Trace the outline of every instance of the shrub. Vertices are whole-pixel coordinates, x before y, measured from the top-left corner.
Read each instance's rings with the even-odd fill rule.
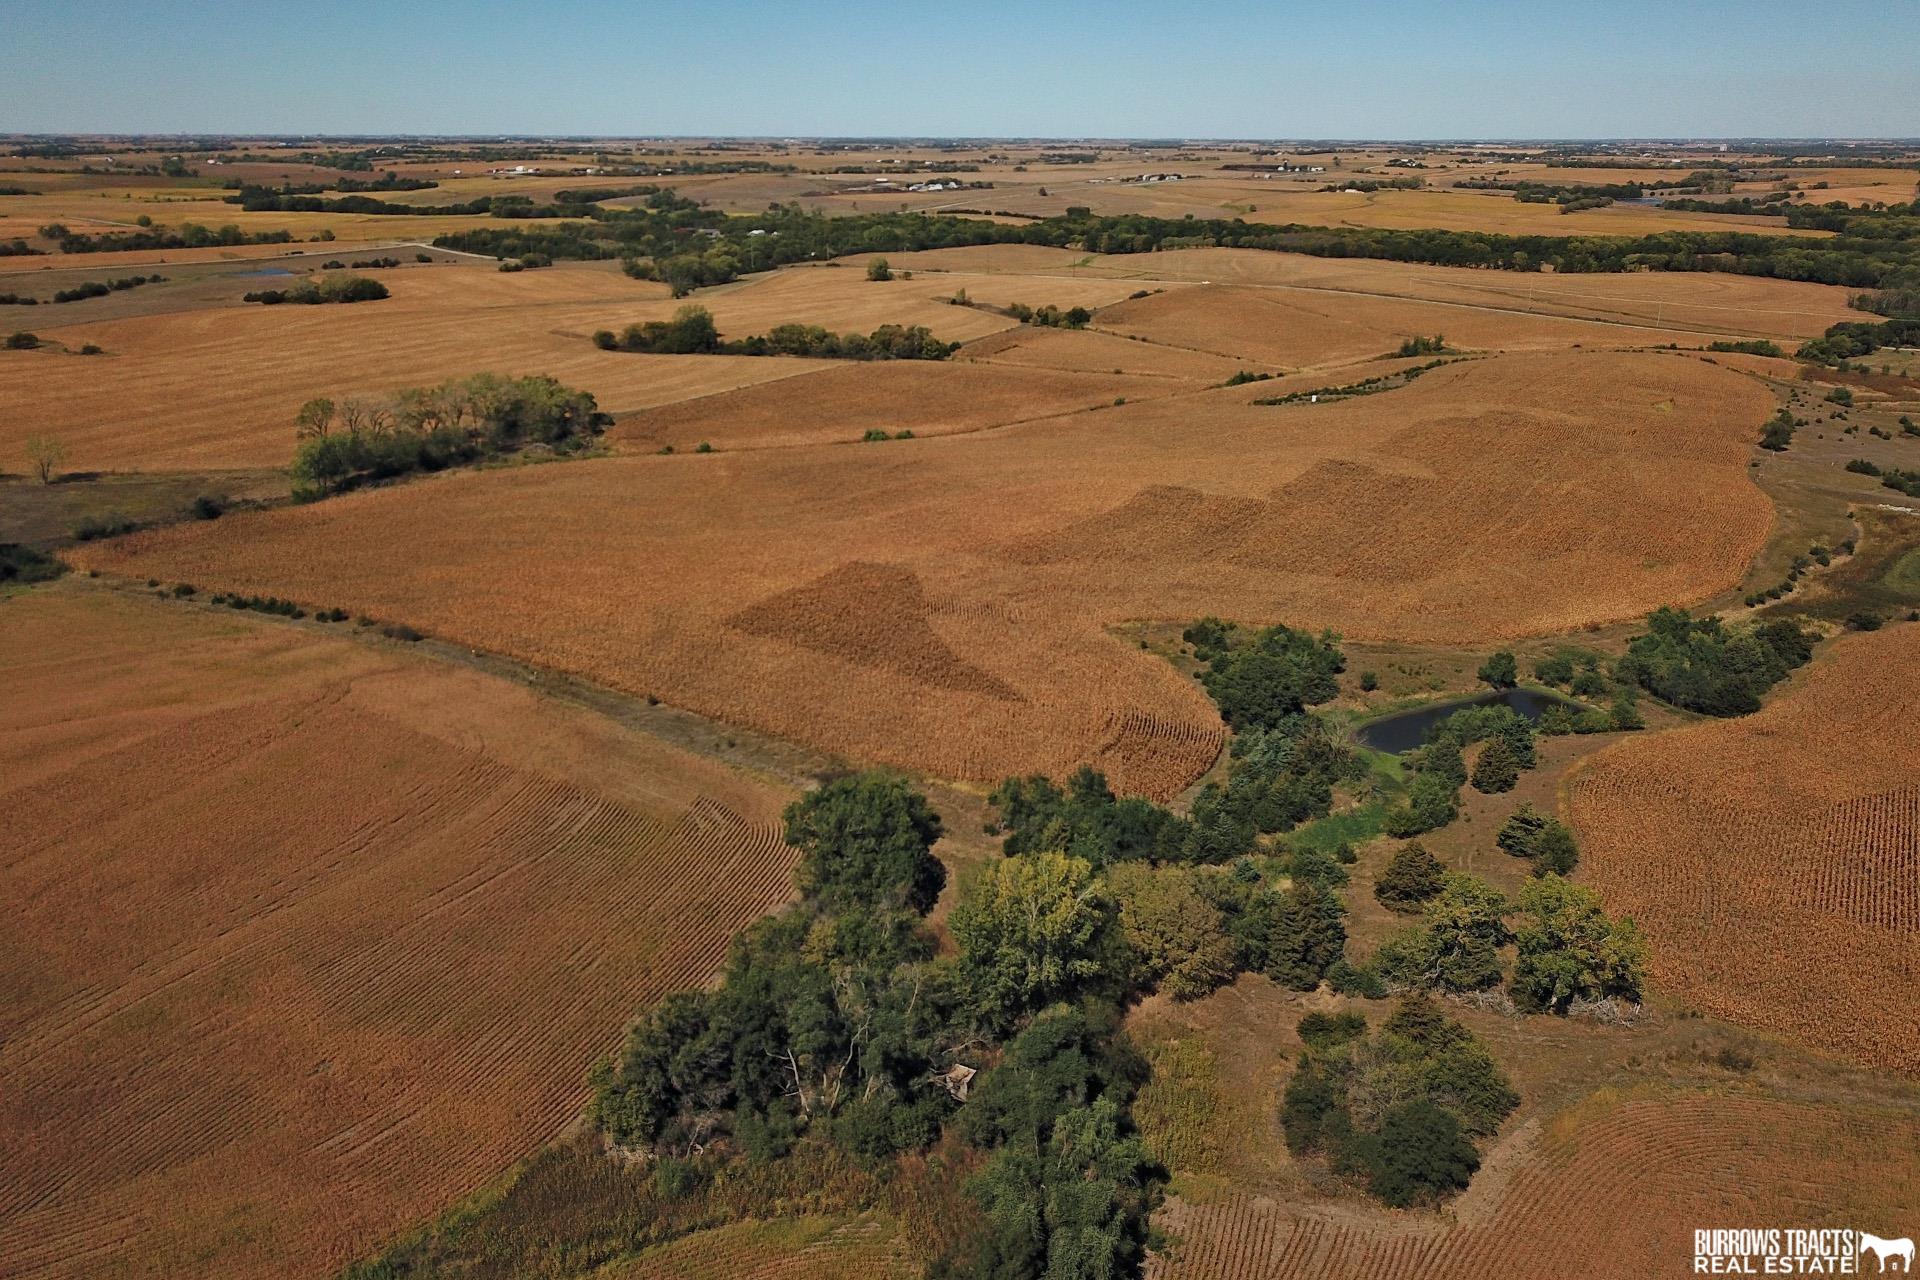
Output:
[[[200,495],[193,500],[190,509],[192,515],[199,520],[211,520],[219,518],[226,510],[225,498],[208,495]]]
[[[883,282],[892,280],[892,273],[885,258],[876,258],[869,263],[866,273],[866,277],[869,281],[878,282]]]
[[[1406,999],[1376,1034],[1366,1035],[1364,1020],[1355,1028],[1353,1016],[1309,1015],[1298,1027],[1305,1048],[1284,1093],[1280,1120],[1288,1148],[1297,1157],[1324,1156],[1334,1173],[1364,1183],[1371,1194],[1397,1207],[1434,1203],[1464,1188],[1480,1163],[1472,1137],[1491,1135],[1518,1104],[1518,1095],[1473,1034],[1421,997]]]
[[[1511,855],[1530,860],[1535,875],[1569,874],[1577,863],[1577,845],[1570,829],[1553,818],[1537,813],[1530,805],[1523,803],[1502,827],[1497,838],[1498,846]]]
[[[119,536],[133,531],[138,527],[136,522],[124,514],[116,511],[102,515],[84,517],[74,529],[74,537],[81,542]]]
[[[1504,738],[1496,738],[1487,743],[1475,765],[1470,781],[1472,786],[1483,793],[1498,793],[1512,790],[1517,783],[1520,767],[1515,753]]]
[[[1763,426],[1762,436],[1759,442],[1761,448],[1775,452],[1785,451],[1790,445],[1796,430],[1797,425],[1790,412],[1783,406]]]
[[[55,557],[48,556],[23,545],[12,543],[0,543],[0,583],[22,585],[51,580],[58,577],[66,571],[65,565]]]
[[[1414,912],[1442,890],[1446,868],[1422,845],[1415,840],[1397,850],[1375,884],[1374,896],[1392,911]]]
[[[1497,689],[1508,689],[1517,685],[1517,664],[1512,651],[1501,650],[1491,655],[1478,671],[1479,679]]]
[[[17,350],[27,350],[36,348],[40,345],[40,341],[36,335],[27,331],[16,331],[8,336],[5,342],[6,349]]]

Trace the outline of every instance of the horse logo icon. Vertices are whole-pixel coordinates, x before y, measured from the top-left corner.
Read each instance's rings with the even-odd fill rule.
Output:
[[[1902,1260],[1902,1272],[1911,1273],[1915,1255],[1915,1244],[1912,1238],[1889,1239],[1878,1237],[1870,1233],[1860,1232],[1859,1252],[1863,1256],[1868,1252],[1874,1253],[1878,1259],[1880,1272],[1884,1272],[1889,1258],[1897,1257]]]

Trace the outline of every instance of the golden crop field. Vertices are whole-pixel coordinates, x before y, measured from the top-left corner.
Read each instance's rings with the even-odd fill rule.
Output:
[[[1625,741],[1594,758],[1572,781],[1569,802],[1587,853],[1583,868],[1615,909],[1635,916],[1652,943],[1654,972],[1664,988],[1719,1016],[1767,1028],[1859,1062],[1920,1072],[1920,1040],[1912,1015],[1920,990],[1920,794],[1914,774],[1920,739],[1914,691],[1920,676],[1920,628],[1902,626],[1847,638],[1754,716]]]
[[[1066,415],[1006,433],[674,457],[633,457],[442,478],[302,507],[153,532],[72,553],[87,566],[362,610],[835,752],[979,781],[1097,761],[1124,787],[1158,796],[1176,793],[1214,758],[1220,725],[1208,699],[1159,660],[1125,650],[1104,628],[1128,619],[1216,614],[1334,628],[1348,635],[1467,643],[1576,629],[1730,589],[1769,530],[1770,506],[1745,473],[1753,430],[1772,402],[1758,383],[1684,356],[1577,351],[1459,361],[1400,389],[1332,404],[1252,405],[1263,384]]]
[[[1248,361],[1160,343],[1150,343],[1092,329],[1074,330],[1024,326],[969,343],[959,358],[1002,366],[1038,368],[1090,373],[1132,374],[1218,383],[1243,370],[1254,371],[1260,367]]]
[[[1671,331],[1457,307],[1419,301],[1204,284],[1131,301],[1101,311],[1100,328],[1178,347],[1209,351],[1265,365],[1292,368],[1342,365],[1394,353],[1406,338],[1444,334],[1448,347],[1466,350],[1554,350],[1572,347],[1620,347],[1657,345],[1683,336]]]
[[[485,369],[516,374],[544,373],[596,393],[604,410],[621,413],[830,368],[830,362],[786,357],[659,356],[599,351],[589,340],[596,330],[670,317],[679,306],[661,285],[631,280],[603,265],[503,274],[484,266],[440,264],[380,272],[391,298],[355,306],[263,307],[238,304],[242,289],[284,286],[285,279],[233,280],[230,304],[75,323],[34,308],[37,334],[74,350],[91,341],[106,353],[83,361],[59,349],[0,353],[0,402],[19,406],[0,420],[0,456],[14,461],[25,439],[47,433],[66,441],[75,468],[164,470],[283,465],[293,455],[292,416],[309,397],[385,393]],[[863,334],[885,324],[925,325],[949,342],[981,337],[1015,325],[1003,314],[944,302],[957,287],[978,284],[981,295],[1027,296],[1036,305],[1098,305],[1125,297],[1131,286],[1111,280],[1033,282],[936,276],[877,283],[851,268],[784,270],[701,295],[726,337],[744,337],[795,321]],[[1042,406],[1052,403],[1063,380],[1033,376]],[[1103,398],[1151,392],[1149,385],[1120,378]]]
[[[292,459],[294,413],[310,397],[384,393],[485,369],[514,374],[548,374],[596,393],[604,409],[619,412],[824,368],[825,361],[716,356],[651,356],[599,351],[589,341],[593,330],[671,314],[662,286],[628,280],[614,271],[566,269],[502,274],[489,268],[440,265],[382,272],[392,298],[353,306],[225,306],[37,329],[42,337],[72,345],[96,342],[107,354],[83,359],[49,347],[0,358],[0,400],[21,407],[0,421],[0,455],[16,461],[22,440],[41,433],[65,439],[75,468],[160,470],[283,465]]]
[[[882,361],[838,365],[817,372],[678,402],[631,415],[610,434],[616,444],[647,453],[668,445],[683,451],[705,441],[722,450],[858,441],[871,429],[893,434],[910,429],[915,437],[974,431],[1109,406],[1119,397],[1131,402],[1201,390],[1205,384],[1191,379],[1067,371],[970,362]]]
[[[8,816],[0,895],[0,1275],[277,1277],[328,1274],[529,1155],[578,1115],[589,1064],[614,1046],[623,1021],[657,994],[703,981],[717,966],[732,933],[788,896],[792,852],[778,837],[779,793],[714,764],[488,676],[338,636],[71,583],[0,603],[0,797]]]
[[[1289,287],[1303,291],[1386,296],[1518,312],[1696,331],[1690,341],[1722,335],[1786,338],[1816,337],[1832,324],[1858,318],[1843,287],[1719,273],[1633,273],[1569,275],[1497,272],[1362,259],[1338,259],[1247,249],[1217,248],[1182,249],[1135,255],[1089,255],[1041,246],[1006,245],[947,249],[888,256],[893,266],[932,271],[1116,277],[1145,286],[1203,283]],[[1689,341],[1681,332],[1662,339]]]
[[[1255,1194],[1231,1193],[1202,1201],[1174,1200],[1154,1218],[1176,1241],[1170,1255],[1151,1258],[1146,1274],[1154,1280],[1281,1280],[1325,1276],[1547,1279],[1576,1274],[1608,1280],[1639,1280],[1675,1269],[1692,1255],[1696,1227],[1754,1223],[1802,1227],[1899,1222],[1912,1209],[1910,1189],[1920,1177],[1920,1119],[1909,1109],[1653,1087],[1626,1093],[1601,1092],[1538,1132],[1516,1135],[1489,1159],[1503,1162],[1483,1172],[1445,1217],[1325,1208]]]

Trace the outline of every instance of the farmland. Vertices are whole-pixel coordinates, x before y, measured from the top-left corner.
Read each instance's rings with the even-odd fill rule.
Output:
[[[578,1111],[586,1069],[637,1003],[710,972],[734,929],[778,904],[788,891],[788,853],[772,820],[779,792],[489,677],[338,638],[76,586],[7,602],[0,648],[7,841],[0,1065],[0,1275],[300,1276],[342,1265],[554,1136]]]
[[[1178,1201],[1157,1219],[1179,1242],[1147,1272],[1159,1280],[1261,1280],[1332,1275],[1549,1278],[1571,1273],[1628,1280],[1658,1273],[1693,1252],[1693,1229],[1702,1222],[1844,1221],[1897,1219],[1909,1204],[1903,1190],[1919,1173],[1913,1155],[1920,1125],[1913,1112],[1682,1089],[1657,1088],[1597,1095],[1527,1137],[1525,1162],[1485,1194],[1461,1197],[1454,1222],[1356,1220],[1344,1213],[1303,1211],[1281,1199],[1239,1193],[1199,1202]]]
[[[1653,942],[1655,968],[1669,989],[1721,1016],[1764,1027],[1857,1061],[1913,1073],[1920,1069],[1920,1052],[1909,1012],[1920,990],[1914,940],[1920,932],[1920,845],[1912,762],[1919,751],[1912,694],[1920,660],[1920,631],[1905,627],[1843,640],[1826,663],[1752,718],[1617,744],[1576,774],[1570,795],[1574,819],[1590,841],[1593,878],[1614,903],[1643,921]]]
[[[1827,200],[1909,202],[1918,151],[1866,142],[1820,157],[1744,144],[1315,144],[709,139],[179,139],[1,142],[0,265],[0,333],[32,332],[0,355],[0,1278],[202,1276],[300,1280],[672,1280],[1093,1274],[1195,1280],[1680,1274],[1697,1226],[1841,1226],[1907,1234],[1920,1148],[1920,788],[1920,588],[1913,503],[1880,482],[1920,468],[1911,348],[1821,364],[1798,345],[1897,302],[1910,215],[1874,208],[1866,232],[1786,225]],[[1760,711],[1709,720],[1692,669],[1659,686],[1628,660],[1663,606],[1721,617]],[[1559,732],[1518,722],[1399,756],[1361,749],[1368,719],[1497,688],[1571,691]],[[1455,982],[1416,952],[1438,904],[1482,915],[1491,981]],[[339,271],[382,285],[362,306],[247,305]],[[1554,864],[1505,838],[1522,805],[1569,824],[1576,845]],[[1535,895],[1560,894],[1558,949],[1521,985]],[[1631,183],[1772,212],[1691,211],[1581,192]],[[147,234],[186,247],[103,250],[74,236]],[[56,302],[77,286],[151,272],[165,279]],[[835,341],[892,326],[925,329],[898,347]],[[639,337],[700,324],[705,343],[648,348]],[[1453,794],[1433,826],[1414,800],[1433,781]],[[1427,897],[1391,893],[1405,854]],[[1778,410],[1795,425],[1784,450],[1760,434]],[[1320,1082],[1319,1141],[1295,1133]],[[1393,1191],[1402,1149],[1431,1165]]]
[[[1458,362],[1391,393],[1328,405],[1254,406],[1257,385],[1045,419],[1013,434],[603,461],[466,476],[143,536],[77,556],[93,568],[342,605],[839,753],[977,781],[1095,759],[1132,790],[1170,796],[1203,771],[1219,745],[1212,712],[1190,685],[1156,661],[1127,653],[1102,628],[1132,617],[1230,613],[1336,628],[1350,635],[1469,643],[1628,618],[1668,599],[1699,599],[1730,587],[1767,533],[1767,503],[1743,474],[1752,424],[1764,417],[1765,396],[1742,378],[1679,356],[1570,352]],[[1607,412],[1585,417],[1579,388],[1609,389]],[[495,569],[503,556],[524,573],[509,589]],[[842,491],[864,495],[858,512],[830,501]],[[1380,523],[1397,530],[1391,541],[1367,536]],[[643,580],[621,566],[650,564]]]

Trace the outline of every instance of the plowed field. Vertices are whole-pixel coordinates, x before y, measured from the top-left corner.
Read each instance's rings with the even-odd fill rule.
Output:
[[[777,835],[777,795],[726,770],[544,701],[505,681],[299,629],[63,584],[0,605],[0,1011],[0,1277],[322,1277],[481,1184],[554,1135],[579,1112],[588,1064],[613,1046],[623,1021],[652,997],[709,976],[734,931],[782,901],[790,889],[790,852]]]

